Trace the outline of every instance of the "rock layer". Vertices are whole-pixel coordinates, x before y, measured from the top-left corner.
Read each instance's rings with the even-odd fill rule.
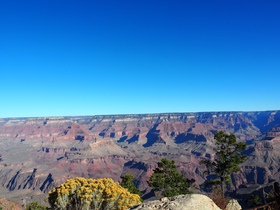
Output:
[[[53,187],[63,182],[68,178],[79,176],[96,178],[109,177],[120,182],[120,176],[125,173],[131,173],[135,176],[137,185],[146,195],[150,191],[146,182],[160,158],[166,157],[175,160],[179,169],[186,177],[195,179],[198,187],[206,178],[203,174],[204,168],[198,164],[201,158],[214,158],[213,148],[214,144],[214,135],[217,131],[222,130],[235,134],[239,141],[247,142],[248,148],[246,152],[248,159],[242,166],[242,172],[232,176],[233,180],[232,190],[252,184],[263,184],[278,180],[280,175],[278,171],[280,162],[279,156],[280,146],[280,111],[269,111],[265,112],[226,112],[192,113],[151,114],[137,115],[119,115],[76,117],[21,118],[11,118],[0,119],[0,183],[2,187],[10,190],[10,196],[16,195],[23,190],[29,190],[38,193],[44,193]]]

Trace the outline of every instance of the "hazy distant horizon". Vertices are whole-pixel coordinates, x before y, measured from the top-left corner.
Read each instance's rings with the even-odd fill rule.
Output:
[[[280,110],[257,110],[253,111],[208,111],[190,112],[170,112],[152,113],[131,113],[113,114],[104,114],[86,115],[76,115],[58,116],[31,116],[25,117],[27,116],[17,117],[0,117],[0,119],[8,119],[35,118],[61,118],[68,117],[73,118],[78,117],[82,117],[109,116],[129,116],[148,115],[169,115],[191,114],[210,113],[214,113],[212,114],[219,113],[246,113],[265,112],[269,112],[280,111]]]

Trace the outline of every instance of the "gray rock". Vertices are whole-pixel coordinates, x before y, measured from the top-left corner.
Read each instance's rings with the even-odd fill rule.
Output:
[[[175,196],[170,198],[166,198],[166,197],[159,200],[151,201],[132,207],[130,210],[191,210],[221,210],[210,198],[204,195],[198,194],[186,194],[188,195],[183,195]]]
[[[240,205],[237,200],[233,199],[231,199],[227,205],[226,208],[226,210],[241,210],[242,209]]]

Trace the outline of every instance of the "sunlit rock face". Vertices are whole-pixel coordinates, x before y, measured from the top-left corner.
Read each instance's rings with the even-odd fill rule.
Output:
[[[166,197],[159,200],[149,201],[139,205],[133,206],[135,207],[130,208],[130,210],[190,210],[188,209],[197,210],[221,210],[210,198],[204,195],[200,194],[188,194],[186,195],[182,195],[176,196],[169,198]]]
[[[242,166],[242,172],[232,176],[233,180],[232,190],[237,189],[241,186],[252,184],[263,184],[279,179],[280,133],[280,111],[269,111],[265,112],[230,112],[184,113],[100,116],[78,117],[25,118],[0,119],[0,183],[2,191],[10,191],[8,196],[16,196],[20,198],[20,191],[44,193],[53,187],[63,182],[68,178],[79,176],[96,178],[109,177],[119,182],[121,174],[130,173],[135,176],[138,187],[147,195],[150,191],[146,182],[160,158],[166,157],[175,160],[179,170],[189,178],[195,178],[197,186],[203,182],[205,178],[203,174],[204,168],[198,164],[201,158],[214,158],[213,148],[214,144],[214,135],[217,131],[221,130],[235,134],[240,141],[246,142],[248,146],[246,152],[248,159]]]

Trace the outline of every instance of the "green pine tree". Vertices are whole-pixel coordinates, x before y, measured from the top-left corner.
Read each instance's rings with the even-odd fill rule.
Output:
[[[140,189],[136,187],[133,181],[134,180],[134,176],[131,174],[126,174],[120,178],[123,180],[121,181],[120,185],[128,190],[130,193],[137,194],[140,196],[141,196],[141,192]]]
[[[174,196],[182,194],[188,194],[192,192],[189,189],[194,182],[194,179],[190,180],[184,177],[183,174],[179,173],[176,167],[175,162],[174,160],[168,160],[167,158],[163,158],[160,162],[157,163],[158,167],[154,169],[154,172],[147,183],[154,191],[160,191],[163,196],[168,197]]]
[[[245,149],[247,145],[243,142],[237,142],[235,134],[228,134],[222,131],[220,131],[214,135],[214,139],[216,140],[215,145],[215,157],[214,161],[208,160],[202,160],[200,163],[206,166],[207,170],[204,172],[209,175],[214,174],[216,178],[206,182],[205,184],[212,185],[219,185],[221,189],[223,198],[225,193],[225,187],[232,182],[230,176],[232,173],[240,171],[239,165],[245,161],[246,157],[247,156],[242,153]]]

